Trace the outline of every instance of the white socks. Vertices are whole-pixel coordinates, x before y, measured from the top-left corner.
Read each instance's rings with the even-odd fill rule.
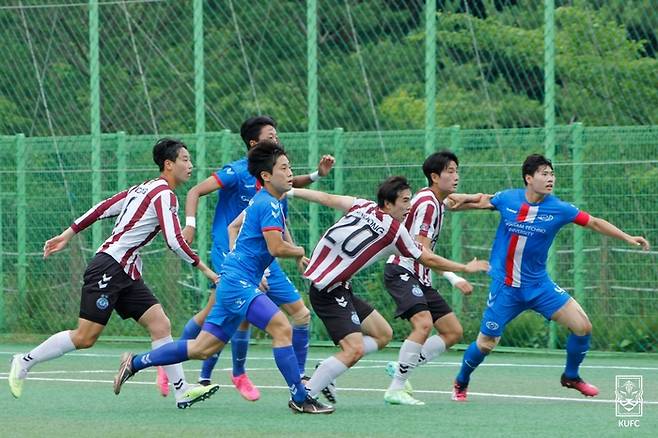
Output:
[[[420,354],[418,365],[422,365],[430,361],[442,353],[446,351],[446,346],[444,340],[438,335],[434,335],[429,337],[423,345]]]
[[[327,359],[323,360],[314,372],[311,378],[307,383],[306,386],[309,391],[309,395],[312,397],[316,397],[320,392],[338,377],[346,371],[349,368],[334,356],[332,356]]]
[[[170,383],[174,386],[176,399],[180,399],[186,390],[187,390],[188,386],[186,382],[182,364],[178,362],[178,364],[165,365],[163,368],[167,376]],[[167,337],[152,341],[152,349],[155,349],[163,345],[173,342],[172,335]]]
[[[379,348],[375,339],[370,336],[366,335],[363,336],[364,348],[364,355],[377,351]]]
[[[32,367],[38,363],[54,359],[76,349],[70,337],[70,331],[67,330],[54,334],[27,354],[23,355],[19,362],[25,371],[29,371]]]
[[[398,365],[388,390],[399,390],[404,388],[409,375],[418,364],[422,347],[421,344],[406,339],[403,343],[400,349],[398,361]]]

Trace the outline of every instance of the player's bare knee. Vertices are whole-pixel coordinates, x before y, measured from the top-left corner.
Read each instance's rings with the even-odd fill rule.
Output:
[[[433,325],[431,316],[429,315],[420,316],[418,313],[412,320],[412,330],[418,334],[426,338],[428,337],[432,329]]]
[[[272,318],[272,319],[268,324],[266,328],[267,333],[271,336],[276,343],[286,342],[288,340],[292,341],[292,328],[286,317],[281,313]]]
[[[82,333],[76,330],[71,332],[71,340],[74,345],[77,349],[85,349],[89,348],[93,346],[97,340],[100,334],[94,334]]]
[[[350,367],[357,363],[365,354],[364,347],[363,343],[357,344],[359,343],[348,343],[344,345],[343,351],[344,355],[347,362],[347,366]]]
[[[450,348],[452,346],[456,344],[462,339],[463,335],[463,328],[460,323],[452,327],[451,327],[449,331],[444,332],[440,333],[446,345],[446,348]]]
[[[305,305],[303,308],[291,315],[292,323],[293,326],[305,326],[309,324],[311,317],[310,311]]]
[[[592,330],[592,325],[588,318],[584,318],[576,323],[572,324],[571,330],[575,335],[580,336],[585,336],[591,334]]]
[[[495,337],[488,336],[480,334],[477,339],[476,344],[479,350],[485,355],[491,353],[497,345],[499,338]]]
[[[149,324],[148,329],[152,339],[156,340],[171,336],[171,326],[170,321],[168,317],[164,316],[156,320]]]

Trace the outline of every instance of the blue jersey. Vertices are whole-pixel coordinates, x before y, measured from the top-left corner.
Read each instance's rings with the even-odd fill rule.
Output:
[[[549,249],[559,229],[566,224],[573,222],[585,226],[589,220],[588,214],[552,195],[547,196],[539,203],[535,204],[527,202],[524,189],[512,189],[496,193],[490,203],[499,211],[501,218],[497,231],[490,257],[490,275],[496,280],[513,287],[534,284],[550,280],[546,271],[546,262]]]
[[[277,231],[283,233],[285,229],[285,218],[282,203],[265,190],[260,190],[253,198],[251,204],[246,208],[244,221],[237,238],[235,248],[226,256],[222,269],[222,279],[226,275],[258,285],[266,268],[272,263],[274,257],[269,253],[264,235],[265,231]]]
[[[258,180],[248,172],[248,166],[247,157],[228,164],[213,174],[220,187],[212,228],[213,260],[223,260],[223,256],[229,252],[228,226],[245,209],[260,187]],[[287,215],[287,198],[282,203],[284,211]],[[213,266],[218,271],[222,266]]]

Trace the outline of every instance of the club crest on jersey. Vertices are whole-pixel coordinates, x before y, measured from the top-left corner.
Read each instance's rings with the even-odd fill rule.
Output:
[[[356,312],[352,312],[351,317],[352,322],[356,325],[360,325],[360,320]]]
[[[108,301],[107,295],[103,294],[96,300],[96,305],[99,310],[106,310],[109,306],[109,299]]]
[[[493,321],[487,321],[485,324],[486,327],[491,330],[496,330],[499,328],[499,324]]]
[[[423,296],[423,292],[421,288],[416,284],[414,284],[412,288],[412,294],[417,297],[421,297]]]
[[[420,227],[420,230],[426,232],[428,232],[430,228],[430,225],[426,224],[422,224]]]

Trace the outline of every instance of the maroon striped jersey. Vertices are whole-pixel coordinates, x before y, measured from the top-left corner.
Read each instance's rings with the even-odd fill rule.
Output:
[[[382,258],[395,254],[416,259],[421,256],[421,249],[403,225],[391,216],[383,212],[374,202],[356,198],[351,208],[341,219],[325,232],[314,250],[308,266],[304,274],[320,290],[348,280],[359,271]]]
[[[423,236],[431,239],[431,248],[427,249],[433,252],[443,224],[444,214],[444,205],[439,201],[431,190],[427,187],[420,190],[412,199],[410,212],[404,222],[404,226],[414,238],[417,236]],[[418,278],[421,283],[427,286],[432,286],[431,270],[412,258],[397,256],[391,256],[386,262],[398,265],[411,272]]]
[[[199,258],[183,239],[178,214],[178,200],[165,179],[160,177],[129,188],[97,204],[73,222],[71,227],[76,234],[93,224],[96,220],[117,217],[112,233],[97,251],[108,254],[123,266],[124,271],[134,280],[140,279],[142,271],[142,263],[139,253],[140,249],[150,243],[157,234],[162,231],[164,239],[170,249],[187,262],[195,266],[199,263]]]

